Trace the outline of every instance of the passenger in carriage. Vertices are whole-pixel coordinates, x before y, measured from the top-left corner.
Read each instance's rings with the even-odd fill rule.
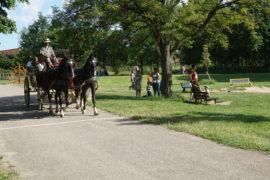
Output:
[[[51,47],[49,43],[50,43],[50,42],[49,38],[46,38],[45,42],[44,40],[45,46],[41,48],[40,53],[45,59],[46,62],[49,68],[53,68],[54,67],[51,61],[51,59],[53,60],[55,64],[58,64],[58,61],[56,57],[52,47]]]

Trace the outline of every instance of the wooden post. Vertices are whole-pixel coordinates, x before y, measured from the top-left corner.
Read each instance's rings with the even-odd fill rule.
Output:
[[[20,68],[21,68],[19,64],[18,69],[18,77],[19,85],[21,81]]]

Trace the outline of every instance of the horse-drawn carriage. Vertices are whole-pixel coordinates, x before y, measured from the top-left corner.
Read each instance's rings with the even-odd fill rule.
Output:
[[[48,66],[47,68],[45,61],[41,61],[36,57],[30,57],[30,59],[27,64],[27,72],[24,81],[24,98],[26,106],[29,107],[30,105],[30,93],[37,93],[36,96],[38,108],[40,110],[42,110],[44,101],[48,99],[48,95],[47,95],[45,90],[40,87],[39,88],[39,84],[43,84],[42,79],[38,78],[39,74],[44,72],[47,71]],[[63,57],[69,52],[66,50],[56,50],[55,53],[58,57],[57,59],[59,63],[59,64],[53,64],[55,68],[57,68],[63,59]],[[73,91],[68,91],[70,92],[69,97],[69,103],[73,98],[74,100],[74,95]],[[54,97],[55,93],[55,89],[51,89],[50,92],[53,97]]]
[[[86,112],[85,111],[86,97],[86,92],[90,87],[92,94],[92,100],[94,108],[94,114],[97,115],[97,111],[95,107],[95,98],[96,82],[95,74],[97,62],[96,58],[92,56],[89,57],[85,65],[80,69],[75,70],[74,64],[74,60],[70,58],[67,58],[65,54],[63,58],[58,58],[59,66],[57,66],[53,69],[49,69],[46,71],[39,69],[40,63],[35,56],[32,60],[32,65],[27,66],[28,71],[24,81],[24,97],[26,106],[29,107],[30,103],[30,93],[36,92],[37,96],[37,101],[38,109],[42,111],[43,105],[45,100],[48,100],[50,105],[50,114],[52,112],[51,100],[53,96],[56,104],[56,113],[60,112],[62,118],[64,115],[62,104],[62,94],[66,95],[65,96],[66,107],[76,98],[81,97],[80,106],[78,99],[76,108],[82,107],[82,113]],[[60,109],[59,111],[58,105],[60,105]]]

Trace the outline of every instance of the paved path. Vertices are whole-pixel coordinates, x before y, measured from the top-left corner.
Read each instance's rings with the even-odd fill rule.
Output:
[[[23,89],[8,85],[0,85],[0,155],[4,156],[6,161],[15,166],[15,170],[19,173],[22,179],[37,180],[131,180],[165,180],[198,179],[236,179],[251,180],[270,179],[270,156],[260,153],[247,151],[228,147],[194,136],[169,130],[161,126],[149,125],[142,124],[103,112],[98,116],[91,116],[93,112],[89,110],[89,115],[84,115],[72,108],[68,109],[65,118],[49,115],[47,110],[43,112],[36,111],[34,104],[28,110],[23,103]]]

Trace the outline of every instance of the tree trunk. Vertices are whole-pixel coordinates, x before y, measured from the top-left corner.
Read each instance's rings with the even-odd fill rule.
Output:
[[[143,57],[141,55],[140,60],[140,64],[141,74],[145,73],[144,72],[144,66],[143,68],[144,64]]]
[[[170,51],[170,47],[169,43],[160,43],[159,46],[161,58],[162,72],[161,90],[162,94],[166,97],[170,97],[172,96],[172,92],[171,88],[172,84],[172,68],[171,61],[172,59]]]

